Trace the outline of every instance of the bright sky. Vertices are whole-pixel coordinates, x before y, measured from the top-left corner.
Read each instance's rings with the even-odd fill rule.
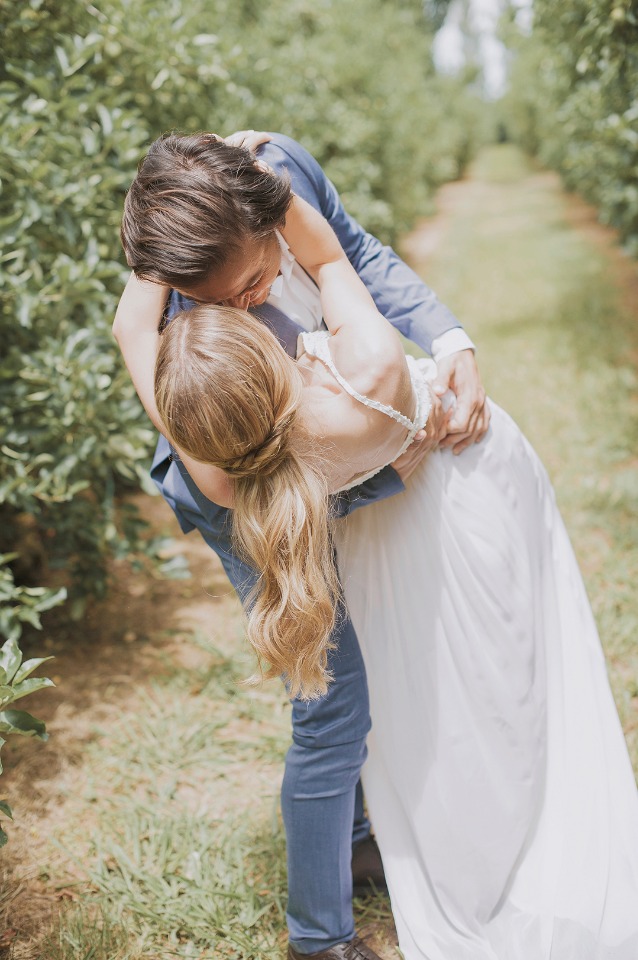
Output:
[[[497,98],[504,92],[506,77],[506,51],[496,36],[497,25],[505,0],[469,0],[471,24],[476,35],[479,48],[479,55],[483,65],[486,91],[489,97]],[[464,62],[463,37],[460,27],[463,15],[463,0],[453,0],[444,25],[436,36],[434,46],[434,55],[437,68],[443,72],[454,73],[462,67]],[[523,28],[528,27],[530,22],[532,0],[515,0],[515,5],[520,8],[518,20]]]

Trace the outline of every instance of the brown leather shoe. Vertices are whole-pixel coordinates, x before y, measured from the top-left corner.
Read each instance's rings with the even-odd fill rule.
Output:
[[[353,847],[352,857],[353,897],[366,897],[378,892],[387,893],[387,886],[381,856],[374,836],[370,835]]]
[[[288,960],[381,960],[381,958],[373,951],[359,938],[355,937],[352,941],[341,943],[322,951],[309,954],[304,954],[297,952],[289,943],[288,948]]]

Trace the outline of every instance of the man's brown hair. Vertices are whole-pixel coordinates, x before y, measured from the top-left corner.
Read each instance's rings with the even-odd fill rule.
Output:
[[[187,290],[207,280],[213,271],[224,266],[231,256],[239,252],[246,240],[264,238],[283,225],[292,197],[288,180],[256,165],[254,156],[245,149],[231,146],[211,134],[202,133],[191,135],[166,134],[154,142],[141,162],[125,201],[121,238],[128,264],[138,277]]]

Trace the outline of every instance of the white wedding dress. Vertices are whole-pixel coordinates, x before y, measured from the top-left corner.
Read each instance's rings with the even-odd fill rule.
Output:
[[[406,492],[354,512],[337,526],[337,552],[347,605],[358,634],[367,669],[373,724],[362,782],[382,855],[401,949],[406,960],[638,960],[638,793],[609,685],[599,639],[578,567],[544,467],[513,421],[493,403],[487,437],[455,458],[449,450],[433,451],[408,481]],[[303,335],[304,348],[329,368],[349,394],[404,424],[402,450],[427,417],[433,362],[408,359],[418,404],[414,422],[355,393],[334,368],[325,331]]]

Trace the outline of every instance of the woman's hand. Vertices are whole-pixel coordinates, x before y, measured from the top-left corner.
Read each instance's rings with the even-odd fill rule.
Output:
[[[258,147],[263,144],[271,141],[271,135],[263,131],[247,130],[235,132],[226,137],[222,138],[226,144],[236,147],[241,147],[255,154]]]
[[[439,395],[432,390],[432,405],[425,427],[416,434],[411,444],[404,453],[391,464],[404,483],[410,476],[430,451],[436,447],[446,435],[448,429],[447,416],[443,408]]]

